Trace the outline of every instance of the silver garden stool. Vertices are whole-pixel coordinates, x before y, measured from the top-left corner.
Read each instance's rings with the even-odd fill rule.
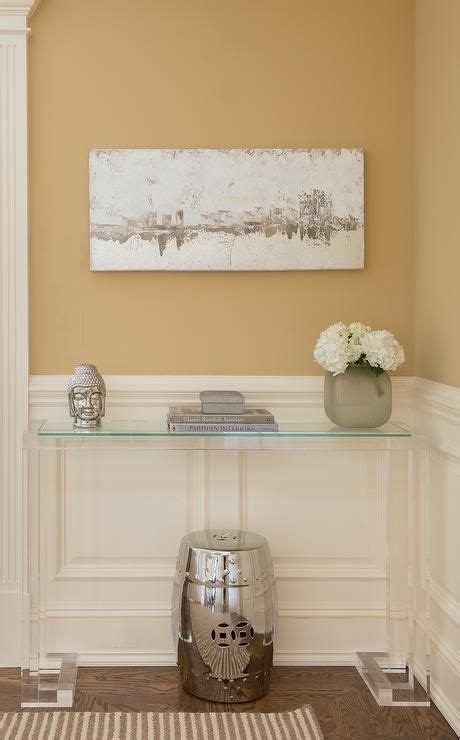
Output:
[[[252,532],[229,530],[210,530],[190,533],[182,539],[175,578],[172,609],[173,619],[173,635],[177,651],[177,659],[183,687],[190,693],[207,700],[223,702],[237,702],[252,701],[268,692],[271,675],[276,614],[276,599],[273,568],[268,544],[265,538]]]

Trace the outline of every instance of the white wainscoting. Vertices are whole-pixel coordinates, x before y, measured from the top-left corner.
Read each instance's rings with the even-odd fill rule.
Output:
[[[190,453],[137,451],[121,459],[112,452],[80,455],[78,467],[70,458],[50,473],[50,489],[48,565],[49,569],[48,599],[51,650],[76,649],[87,664],[166,664],[174,661],[170,630],[170,602],[171,580],[179,539],[185,531],[205,527],[246,527],[264,533],[270,541],[278,580],[280,627],[276,659],[277,664],[352,664],[356,650],[383,649],[385,592],[383,582],[384,536],[382,516],[382,470],[373,450],[351,453],[338,450],[314,454],[213,452],[206,460]],[[460,687],[460,599],[458,525],[460,521],[460,390],[413,378],[394,378],[394,421],[411,425],[430,436],[431,522],[430,533],[421,531],[420,549],[423,556],[425,538],[431,534],[432,558],[431,583],[432,685],[434,700],[458,732]],[[108,376],[108,414],[115,418],[164,419],[169,404],[194,402],[202,388],[235,388],[243,391],[249,403],[270,407],[279,420],[323,420],[322,377],[188,377]],[[66,377],[34,376],[30,384],[30,419],[66,417]],[[395,454],[391,471],[393,492],[407,485],[407,470],[402,457]],[[416,620],[420,631],[427,629],[424,612],[420,608]],[[426,586],[420,578],[419,597]]]
[[[211,527],[240,527],[262,532],[270,542],[278,580],[280,617],[277,663],[352,664],[357,650],[383,649],[385,604],[384,571],[383,475],[381,462],[372,447],[367,451],[343,451],[340,442],[334,451],[296,452],[212,452],[206,459],[189,452],[155,452],[141,450],[117,455],[112,451],[61,456],[57,471],[55,461],[45,473],[50,493],[48,511],[48,593],[50,650],[76,649],[85,663],[174,663],[169,621],[171,581],[180,538],[188,530]],[[165,418],[168,404],[196,402],[200,388],[239,388],[250,403],[269,407],[280,420],[324,420],[321,377],[107,377],[108,401],[107,413],[116,418]],[[30,404],[31,420],[66,417],[66,377],[32,377]],[[410,423],[411,378],[395,381],[395,418]],[[393,486],[406,485],[406,465],[396,454],[392,472]]]
[[[426,543],[430,539],[430,604],[430,621],[432,665],[432,696],[437,705],[460,736],[460,389],[417,378],[414,388],[414,424],[417,429],[425,433],[430,439],[429,475],[430,479],[430,526],[423,539]],[[421,609],[417,616],[417,625],[421,633],[428,628]]]

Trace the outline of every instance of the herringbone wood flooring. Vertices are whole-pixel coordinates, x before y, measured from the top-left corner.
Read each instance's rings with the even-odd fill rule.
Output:
[[[341,740],[357,738],[369,740],[404,738],[408,740],[455,740],[456,735],[434,705],[430,708],[380,708],[371,697],[356,670],[351,667],[275,667],[269,694],[256,702],[229,706],[205,702],[189,695],[180,688],[177,671],[175,667],[111,668],[85,668],[79,668],[75,710],[94,711],[282,711],[308,704],[313,706],[327,740]],[[20,692],[19,671],[14,669],[0,669],[0,711],[15,711],[19,710]]]

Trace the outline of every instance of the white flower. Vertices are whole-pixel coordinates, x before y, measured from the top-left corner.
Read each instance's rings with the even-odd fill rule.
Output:
[[[389,331],[385,330],[377,330],[369,332],[362,337],[361,342],[361,351],[365,355],[365,359],[371,366],[380,368],[385,371],[390,370],[396,370],[405,359],[403,349],[401,345]]]
[[[371,331],[371,327],[365,325],[360,322],[353,322],[348,325],[349,342],[350,346],[349,350],[350,354],[350,363],[357,362],[363,353],[361,346],[362,339],[367,333]]]
[[[313,355],[316,362],[322,367],[335,375],[343,373],[351,362],[355,361],[356,348],[349,344],[349,333],[348,328],[343,322],[338,322],[322,332],[316,344]]]
[[[350,341],[355,343],[361,341],[362,337],[366,335],[367,333],[371,331],[371,327],[363,324],[360,322],[351,322],[348,327],[350,337]]]
[[[401,344],[395,339],[395,342],[397,346],[395,350],[393,364],[387,369],[394,372],[398,367],[405,362],[405,355],[404,350]]]
[[[391,333],[385,330],[373,331],[370,327],[359,322],[353,322],[346,326],[342,321],[332,325],[322,332],[316,344],[313,355],[316,362],[324,369],[335,375],[341,374],[347,369],[348,365],[356,363],[360,360],[360,364],[367,363],[372,366],[384,370],[396,370],[405,359],[403,348]]]
[[[348,364],[352,364],[358,361],[362,354],[361,345],[359,341],[354,341],[353,338],[348,338]]]

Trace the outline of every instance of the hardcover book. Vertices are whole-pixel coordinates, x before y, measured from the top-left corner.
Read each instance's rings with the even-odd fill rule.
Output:
[[[210,424],[176,423],[168,421],[168,428],[170,432],[181,433],[201,433],[205,434],[220,433],[237,433],[260,432],[278,432],[278,425],[276,422],[271,424],[234,424],[218,423]]]
[[[192,405],[190,406],[171,406],[169,409],[169,418],[171,422],[178,423],[192,423],[205,424],[209,423],[266,424],[274,423],[274,417],[266,408],[244,408],[242,414],[202,414],[200,405]]]

